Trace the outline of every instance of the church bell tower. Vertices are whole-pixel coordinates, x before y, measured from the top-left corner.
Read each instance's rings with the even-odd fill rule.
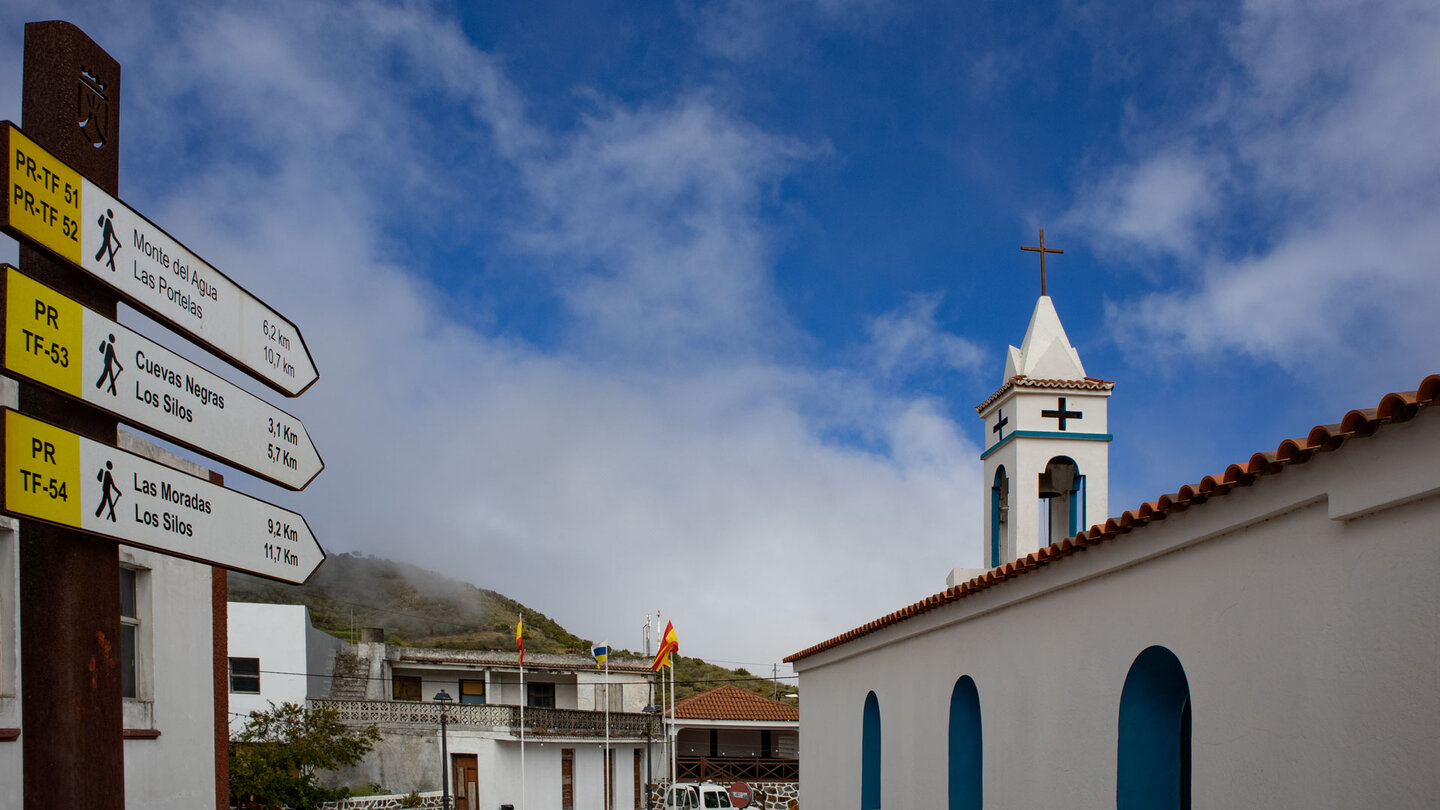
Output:
[[[1043,256],[1057,250],[1044,248],[1043,231],[1039,250],[1042,257],[1042,290],[1020,348],[1009,347],[1002,386],[975,409],[985,424],[983,527],[985,567],[994,568],[1071,536],[1108,517],[1108,444],[1107,405],[1114,383],[1087,376],[1077,353],[1067,337],[1051,299],[1044,293]]]

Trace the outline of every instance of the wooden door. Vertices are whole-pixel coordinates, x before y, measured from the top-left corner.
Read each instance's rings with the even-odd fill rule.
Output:
[[[478,810],[478,769],[477,754],[457,754],[452,756],[452,779],[454,806],[455,810]]]
[[[574,810],[574,749],[562,749],[561,771],[562,810]]]

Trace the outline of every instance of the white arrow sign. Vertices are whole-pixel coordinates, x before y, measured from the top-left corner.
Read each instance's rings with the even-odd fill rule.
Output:
[[[96,406],[142,428],[291,489],[303,489],[323,468],[322,460],[300,420],[125,327],[5,265],[0,265],[4,297],[3,362],[6,369]]]
[[[4,470],[3,511],[8,514],[40,520],[115,539],[125,543],[200,562],[301,585],[326,557],[301,515],[128,452],[92,440],[9,409],[4,409]]]
[[[297,327],[155,225],[34,143],[10,122],[0,122],[0,139],[4,140],[6,194],[0,200],[0,227],[63,258],[118,291],[139,308],[183,332],[272,387],[290,396],[297,396],[318,379],[318,372]]]

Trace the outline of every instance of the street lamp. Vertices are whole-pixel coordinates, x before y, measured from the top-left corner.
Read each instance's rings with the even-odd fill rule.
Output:
[[[450,806],[449,781],[449,769],[447,743],[447,720],[446,709],[448,704],[454,699],[443,689],[434,696],[434,701],[441,704],[441,710],[440,720],[442,736],[442,810],[449,810]]]

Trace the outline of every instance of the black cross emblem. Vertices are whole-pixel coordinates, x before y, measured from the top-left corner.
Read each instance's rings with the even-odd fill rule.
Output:
[[[997,409],[997,415],[998,419],[991,431],[997,434],[997,438],[1003,438],[1003,433],[1002,428],[1008,424],[1009,419],[1003,416],[1003,409]]]
[[[1070,411],[1066,409],[1066,397],[1059,397],[1057,409],[1053,410],[1042,410],[1042,417],[1047,418],[1055,418],[1059,420],[1059,429],[1062,431],[1066,430],[1066,420],[1071,419],[1080,418],[1083,414],[1078,411]]]

